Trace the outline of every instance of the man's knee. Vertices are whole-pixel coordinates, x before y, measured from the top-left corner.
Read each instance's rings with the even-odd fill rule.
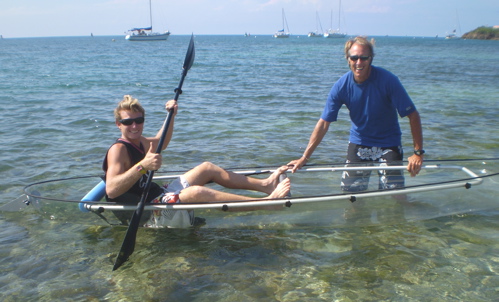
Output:
[[[341,190],[345,192],[355,192],[364,191],[368,189],[370,175],[370,171],[364,171],[344,171],[341,182]]]

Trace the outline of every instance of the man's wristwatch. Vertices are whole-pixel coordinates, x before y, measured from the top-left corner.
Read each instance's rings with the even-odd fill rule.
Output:
[[[417,149],[419,150],[414,150],[414,154],[420,156],[424,154],[425,154],[425,150],[421,149]]]

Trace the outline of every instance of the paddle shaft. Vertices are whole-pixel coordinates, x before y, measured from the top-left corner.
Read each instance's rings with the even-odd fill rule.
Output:
[[[146,184],[137,208],[134,212],[131,219],[120,251],[116,259],[113,269],[113,271],[120,267],[123,263],[127,261],[129,257],[134,251],[135,244],[136,240],[136,236],[144,208],[148,195],[151,185],[154,174],[154,171],[151,170],[147,172],[147,179]],[[160,141],[157,148],[156,153],[161,153],[161,148],[164,142],[171,121],[172,113],[173,109],[167,113],[167,117],[164,124],[163,130]]]
[[[113,271],[119,268],[123,263],[127,261],[129,257],[134,251],[136,239],[136,235],[144,209],[145,203],[147,199],[152,180],[154,175],[154,171],[148,171],[146,184],[136,209],[132,216],[119,253],[116,259],[113,267]],[[182,92],[182,86],[188,71],[192,65],[194,60],[194,50],[193,35],[191,38],[184,62],[183,69],[178,88],[174,89],[176,93],[174,98],[177,102],[179,96]],[[160,140],[156,150],[157,154],[161,153],[162,147],[164,143],[174,111],[173,107],[168,113],[164,125]]]

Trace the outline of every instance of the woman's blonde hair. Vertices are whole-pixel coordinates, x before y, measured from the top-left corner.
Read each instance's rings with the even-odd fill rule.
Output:
[[[374,51],[375,41],[374,39],[368,40],[367,41],[367,37],[363,36],[358,36],[356,37],[351,39],[346,42],[345,47],[345,58],[348,60],[349,55],[349,51],[353,45],[354,44],[356,43],[362,45],[366,45],[369,49],[371,53],[371,56],[373,59],[374,55]]]
[[[143,116],[144,118],[145,116],[145,111],[144,109],[137,99],[134,98],[130,95],[124,95],[123,99],[120,101],[114,111],[115,120],[117,121],[121,120],[120,112],[122,111],[141,112]]]

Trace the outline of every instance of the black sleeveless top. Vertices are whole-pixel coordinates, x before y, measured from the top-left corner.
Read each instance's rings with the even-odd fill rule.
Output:
[[[127,192],[113,199],[109,198],[106,193],[105,199],[109,201],[130,204],[138,204],[138,203],[143,192],[147,181],[147,174],[144,174]],[[123,144],[127,149],[132,166],[134,166],[138,163],[144,158],[146,153],[142,144],[142,142],[139,147],[129,142],[121,139],[119,139],[112,145],[119,143]],[[148,200],[145,202],[149,202],[161,194],[163,191],[160,186],[156,183],[152,182],[150,188],[148,195]],[[103,169],[106,174],[108,167],[107,162],[107,158],[108,154],[107,152],[103,162]],[[104,181],[106,180],[104,174]]]

